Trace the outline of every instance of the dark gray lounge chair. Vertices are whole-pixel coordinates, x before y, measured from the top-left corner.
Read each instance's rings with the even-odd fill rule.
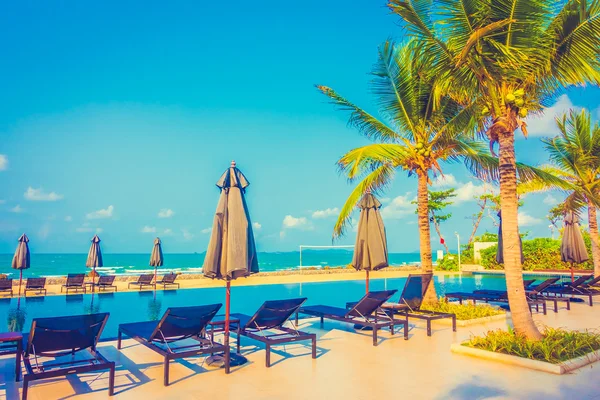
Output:
[[[180,287],[179,283],[175,283],[175,281],[178,275],[174,273],[170,273],[163,276],[162,280],[156,282],[154,286],[161,285],[162,285],[164,290],[168,286],[175,286],[178,288]]]
[[[125,335],[133,339],[164,357],[164,385],[169,386],[169,364],[171,360],[186,358],[200,355],[224,352],[225,356],[225,373],[229,373],[229,347],[212,341],[206,334],[207,325],[221,307],[221,303],[203,306],[183,307],[176,307],[168,308],[160,320],[134,323],[119,324],[117,348],[121,349],[122,336]],[[187,339],[195,342],[192,344],[186,343],[176,348],[173,344]]]
[[[85,278],[85,274],[82,273],[78,274],[68,274],[66,284],[61,286],[61,294],[64,288],[67,294],[72,290],[76,292],[82,291],[86,294]]]
[[[302,314],[319,317],[322,326],[325,319],[335,320],[373,329],[373,344],[375,347],[378,343],[377,331],[388,327],[393,335],[395,325],[403,325],[405,341],[408,337],[408,325],[406,321],[395,320],[386,313],[381,310],[381,306],[395,294],[398,290],[388,290],[386,291],[373,291],[366,294],[362,299],[349,309],[324,305],[319,305],[300,307],[296,314],[296,325],[298,325],[298,314]]]
[[[446,293],[445,296],[446,300],[458,300],[460,305],[465,301],[472,301],[474,305],[478,302],[489,303],[495,303],[508,304],[508,299],[505,295],[465,292],[454,292],[450,293]],[[542,306],[543,315],[547,315],[547,311],[546,302],[542,299],[532,299],[528,298],[527,302],[531,313],[534,307],[538,313],[539,311],[539,306]],[[502,307],[506,309],[506,306]]]
[[[131,288],[132,284],[134,286],[138,286],[140,291],[143,287],[149,286],[154,288],[154,284],[152,282],[154,278],[154,274],[143,274],[138,277],[138,280],[135,282],[131,282],[128,284],[128,288]]]
[[[113,284],[117,276],[111,275],[103,275],[99,277],[98,282],[94,282],[94,281],[88,283],[90,286],[98,289],[98,291],[108,290],[112,290],[117,291],[117,286]]]
[[[566,287],[549,287],[544,290],[543,294],[551,298],[568,298],[572,296],[575,297],[580,296],[584,297],[588,297],[589,305],[593,307],[593,297],[600,295],[600,287],[596,286],[600,281],[600,276],[599,276],[586,283],[583,283],[575,287],[574,286]]]
[[[5,279],[0,279],[0,293],[8,293],[12,298],[13,294],[13,279],[9,278],[3,278]]]
[[[45,295],[47,291],[45,287],[46,282],[46,278],[44,277],[40,277],[42,278],[28,278],[26,282],[25,292],[24,292],[26,297],[28,291],[31,291],[38,295],[42,294]]]
[[[298,310],[306,300],[306,298],[291,299],[272,301],[266,301],[257,311],[253,316],[237,313],[231,314],[231,318],[239,319],[240,327],[239,334],[264,343],[266,348],[266,366],[270,368],[270,356],[271,346],[296,342],[310,340],[312,345],[312,359],[316,358],[316,334],[306,333],[295,329],[293,322],[290,328],[283,326]],[[237,346],[238,354],[240,351],[240,339],[238,336]]]
[[[410,274],[408,277],[398,303],[386,303],[381,307],[386,311],[405,317],[408,325],[409,318],[425,320],[427,324],[427,335],[431,337],[431,321],[443,319],[452,319],[452,330],[456,332],[456,315],[451,313],[444,313],[421,309],[424,297],[433,278],[432,274]]]
[[[33,320],[30,332],[24,339],[25,345],[23,352],[23,360],[26,370],[23,380],[22,400],[26,400],[30,382],[40,380],[96,371],[109,370],[109,397],[114,394],[115,363],[108,360],[100,354],[96,347],[109,316],[108,312],[96,314],[47,318],[37,318]],[[89,357],[83,358],[74,356],[75,353],[88,353]]]

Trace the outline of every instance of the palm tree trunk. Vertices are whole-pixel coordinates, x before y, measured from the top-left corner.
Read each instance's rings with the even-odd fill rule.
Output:
[[[597,214],[595,206],[588,199],[588,209],[589,229],[591,240],[592,254],[594,269],[594,277],[600,276],[600,244],[598,227],[597,218]]]
[[[500,202],[502,213],[502,231],[504,263],[508,297],[511,315],[515,331],[519,334],[525,335],[527,338],[539,340],[543,337],[535,324],[531,315],[525,295],[521,261],[518,225],[518,209],[516,163],[514,144],[514,130],[505,129],[499,135]]]
[[[417,207],[420,248],[421,268],[423,273],[433,273],[430,227],[428,204],[428,181],[426,173],[418,172],[418,180]],[[424,298],[424,302],[437,302],[437,298],[435,288],[432,281]]]

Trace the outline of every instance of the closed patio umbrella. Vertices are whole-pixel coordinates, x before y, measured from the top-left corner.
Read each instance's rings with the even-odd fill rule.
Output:
[[[503,264],[504,262],[503,248],[502,229],[502,222],[501,211],[500,211],[496,214],[499,218],[498,242],[497,246],[496,261],[499,264]],[[524,258],[522,246],[522,241],[520,235],[519,237],[519,242],[521,259],[521,263],[525,262],[524,261]]]
[[[351,265],[357,270],[366,270],[366,292],[369,293],[369,272],[387,267],[388,265],[388,258],[386,232],[380,212],[381,204],[369,190],[363,196],[358,205],[360,212],[356,242],[354,250],[353,260]]]
[[[564,262],[569,262],[571,266],[571,280],[574,281],[574,274],[573,263],[580,264],[589,260],[587,249],[579,226],[579,220],[573,211],[568,211],[564,219],[564,230],[561,242],[561,260]]]
[[[86,262],[86,267],[93,269],[92,283],[95,279],[96,275],[96,267],[102,267],[103,265],[102,255],[100,245],[101,240],[96,234],[91,241],[91,245]],[[92,284],[92,292],[94,291],[94,287]]]
[[[18,293],[20,299],[20,293],[22,281],[22,273],[24,269],[30,269],[30,254],[28,245],[29,241],[28,237],[24,234],[18,239],[19,243],[12,260],[12,269],[20,270],[19,287]]]
[[[225,337],[225,346],[229,345],[230,289],[231,281],[240,277],[246,277],[259,271],[254,238],[250,219],[244,195],[249,183],[241,171],[236,166],[236,162],[232,161],[231,165],[216,183],[221,192],[213,222],[212,231],[203,266],[203,274],[209,278],[224,279],[226,283],[225,321],[224,325]]]
[[[150,259],[149,265],[155,267],[154,281],[156,284],[157,278],[157,267],[162,266],[164,261],[163,256],[162,247],[160,238],[157,237],[154,241],[154,244]]]

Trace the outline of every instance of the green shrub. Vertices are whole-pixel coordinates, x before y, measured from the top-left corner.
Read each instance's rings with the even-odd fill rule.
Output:
[[[459,271],[458,258],[456,255],[449,254],[445,254],[443,258],[437,262],[437,270],[448,271]]]
[[[436,303],[423,304],[422,309],[432,311],[447,313],[452,313],[456,315],[457,320],[469,320],[505,314],[505,311],[499,308],[487,304],[483,305],[474,305],[470,303],[459,304],[455,303],[450,303],[441,298],[440,301]]]
[[[473,243],[469,243],[471,244],[462,245],[463,250],[461,252],[461,258],[462,262],[466,264],[470,264],[475,262],[474,257],[474,248]],[[497,233],[486,232],[481,235],[474,238],[473,242],[498,242],[498,237]]]
[[[600,334],[592,331],[568,331],[561,329],[546,328],[543,333],[544,337],[539,341],[530,340],[520,335],[515,334],[514,330],[505,331],[501,330],[489,331],[483,337],[477,336],[473,337],[464,345],[469,347],[506,354],[512,355],[534,360],[545,361],[554,364],[558,364],[565,361],[585,355],[600,349]]]
[[[523,252],[525,261],[523,265],[523,270],[570,269],[570,264],[561,261],[560,250],[561,241],[557,239],[543,238],[536,238],[529,240],[523,240]],[[481,259],[481,264],[485,269],[499,270],[503,269],[503,265],[496,263],[496,258],[497,246],[493,246],[480,251]],[[584,242],[587,236],[586,246],[587,244],[590,261],[574,266],[578,269],[584,269],[593,270],[593,265],[591,258],[591,242],[588,235],[584,234]]]

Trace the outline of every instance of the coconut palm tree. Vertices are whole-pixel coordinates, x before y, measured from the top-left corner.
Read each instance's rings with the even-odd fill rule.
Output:
[[[600,201],[600,126],[597,122],[592,126],[590,113],[584,109],[579,112],[571,111],[567,115],[566,113],[556,119],[560,134],[554,138],[542,140],[549,155],[554,168],[551,172],[574,184],[575,189],[570,193],[565,202],[566,206],[571,209],[576,209],[587,206],[589,225],[589,232],[591,237],[594,268],[594,276],[600,276],[600,248],[596,209]]]
[[[491,156],[484,145],[468,133],[474,131],[472,107],[461,107],[449,97],[439,97],[435,89],[435,81],[426,64],[415,58],[410,43],[401,46],[389,41],[379,47],[379,58],[374,67],[372,85],[381,118],[375,117],[342,97],[329,87],[317,86],[320,91],[331,99],[340,109],[350,112],[349,124],[355,127],[366,137],[377,142],[348,151],[338,162],[339,169],[353,182],[359,181],[343,206],[334,228],[334,238],[342,235],[360,198],[368,190],[379,192],[390,183],[396,171],[400,169],[417,178],[417,209],[422,272],[432,272],[432,259],[430,225],[428,211],[428,187],[432,182],[432,177],[442,173],[441,162],[464,161],[468,168],[480,177],[492,180],[497,177],[497,159]],[[519,164],[520,172],[525,176],[535,175],[535,170]],[[436,301],[435,290],[431,289],[427,295],[426,301]]]
[[[517,217],[517,175],[514,142],[517,129],[527,136],[525,119],[530,112],[539,113],[557,90],[568,86],[600,83],[600,5],[598,1],[574,0],[555,2],[543,0],[389,0],[389,8],[401,17],[410,37],[415,38],[415,47],[419,49],[437,78],[437,92],[448,95],[461,104],[477,102],[480,114],[480,121],[493,149],[494,143],[499,143],[500,187],[503,228],[505,271],[512,318],[516,332],[532,339],[542,338],[529,312],[522,283],[522,268],[518,248],[519,235]]]

